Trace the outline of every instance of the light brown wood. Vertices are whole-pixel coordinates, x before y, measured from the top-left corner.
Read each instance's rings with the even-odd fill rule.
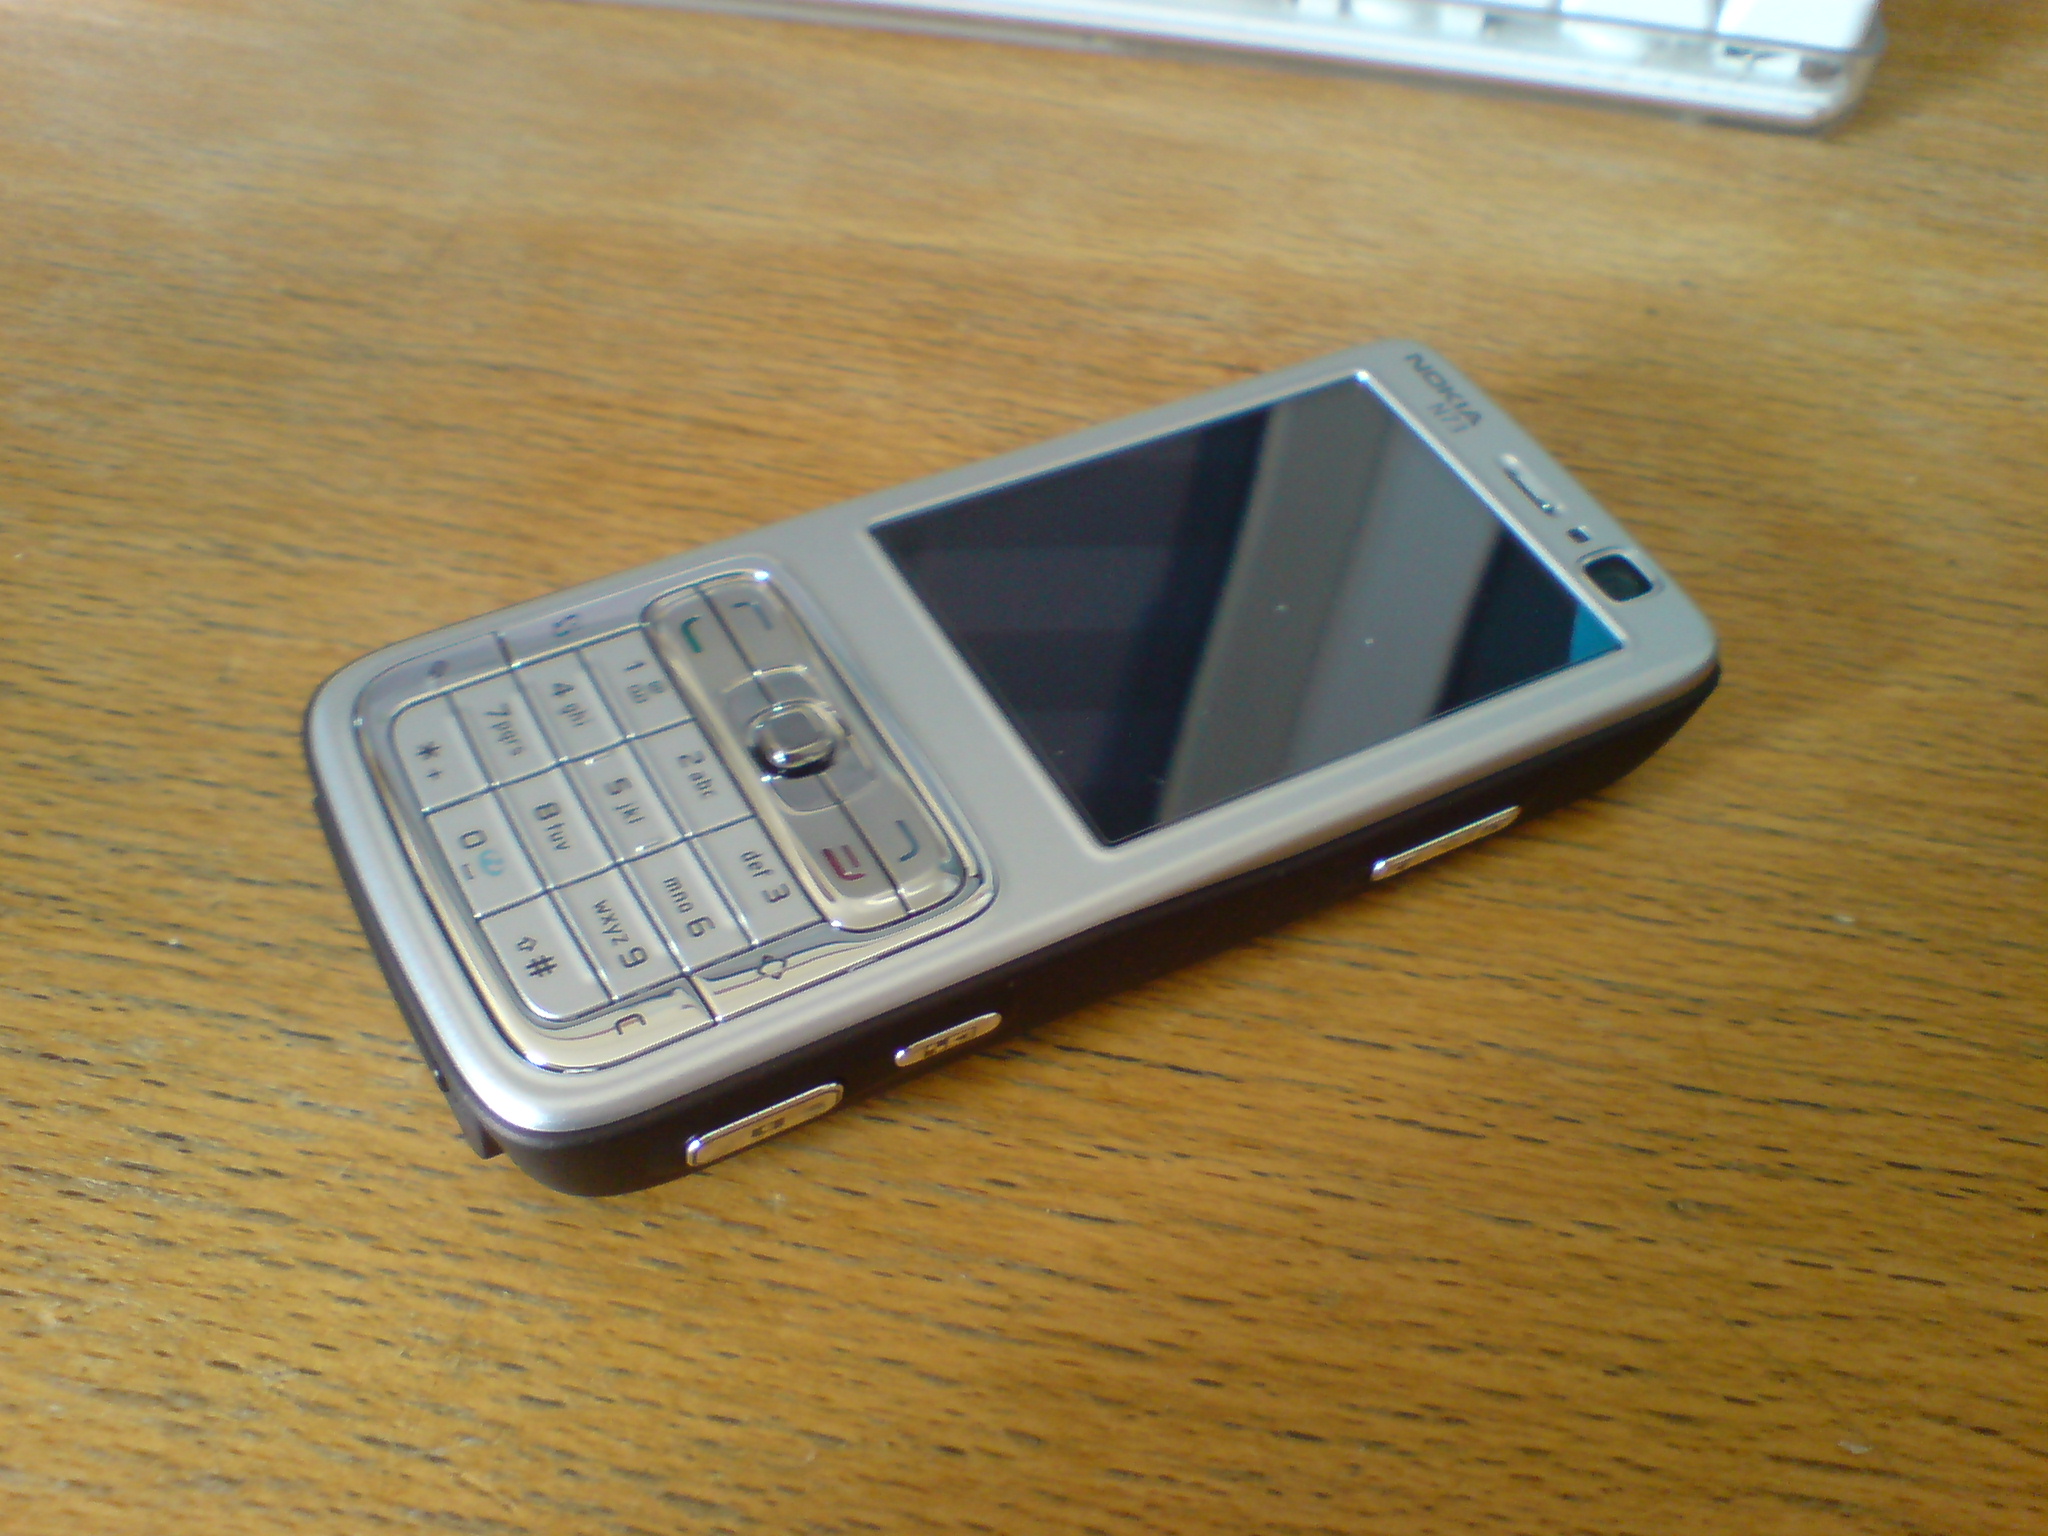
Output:
[[[2048,1529],[2043,759],[2048,750],[2048,6],[1893,0],[1893,46],[1860,117],[1819,141],[1427,87],[565,3],[18,2],[0,10],[0,411],[6,955],[0,1526],[17,1533],[264,1531],[1382,1533],[2024,1533]],[[1728,681],[1674,745],[1612,793],[676,1185],[605,1203],[558,1197],[462,1147],[378,977],[315,827],[295,732],[316,682],[374,645],[841,498],[1365,339],[1408,332],[1440,343],[1628,518],[1720,625]]]

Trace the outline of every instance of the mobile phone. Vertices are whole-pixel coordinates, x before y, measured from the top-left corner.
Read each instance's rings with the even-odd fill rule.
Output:
[[[306,737],[323,822],[365,927],[421,1049],[471,1145],[567,1192],[620,1193],[680,1175],[936,1064],[1336,899],[1611,781],[1655,751],[1707,696],[1719,676],[1713,631],[1675,583],[1569,475],[1454,367],[1424,345],[1390,341],[1346,352],[809,515],[402,643],[348,665],[316,693]]]

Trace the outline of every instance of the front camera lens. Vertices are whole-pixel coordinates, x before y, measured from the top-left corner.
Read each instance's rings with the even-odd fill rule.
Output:
[[[1653,583],[1632,561],[1618,554],[1610,554],[1591,561],[1585,567],[1586,573],[1605,595],[1618,602],[1631,600],[1651,590]]]

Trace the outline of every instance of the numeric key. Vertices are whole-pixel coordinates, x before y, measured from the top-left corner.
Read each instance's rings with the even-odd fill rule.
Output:
[[[607,748],[622,737],[584,665],[573,652],[521,667],[515,673],[558,756],[565,758],[584,756]]]
[[[650,910],[664,926],[674,946],[692,972],[747,948],[748,938],[689,845],[685,843],[633,862],[626,867]]]
[[[629,747],[623,747],[569,764],[569,770],[609,843],[621,859],[630,859],[680,839],[681,834]]]
[[[556,893],[558,901],[595,961],[601,976],[614,998],[622,999],[680,973],[677,964],[625,881],[613,870]]]
[[[697,725],[684,724],[635,743],[635,752],[645,759],[668,802],[689,832],[702,833],[744,818],[750,808]]]
[[[611,857],[562,770],[555,770],[501,789],[497,796],[524,843],[551,883],[562,884],[590,874],[611,863]]]
[[[426,819],[472,913],[479,916],[528,898],[541,890],[540,874],[523,852],[501,807],[487,795],[429,815]]]
[[[507,782],[550,767],[555,760],[525,699],[509,673],[458,690],[450,696],[477,752],[495,782]]]
[[[691,718],[665,669],[641,633],[631,632],[586,647],[579,651],[614,714],[628,735],[642,735]]]
[[[757,941],[766,941],[818,921],[818,914],[758,821],[751,820],[705,835],[695,843],[723,885],[733,896],[740,914]]]

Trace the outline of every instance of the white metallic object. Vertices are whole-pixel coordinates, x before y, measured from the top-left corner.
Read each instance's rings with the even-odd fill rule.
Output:
[[[1723,35],[1814,48],[1843,50],[1856,48],[1872,28],[1875,0],[1723,0],[1717,27]]]
[[[1884,44],[1875,0],[1396,0],[651,0],[703,9],[1011,40],[1025,36],[1073,47],[1149,51],[1219,48],[1303,59],[1344,69],[1414,71],[1512,88],[1550,89],[1614,98],[1652,107],[1794,129],[1820,129],[1847,113],[1861,95]]]

